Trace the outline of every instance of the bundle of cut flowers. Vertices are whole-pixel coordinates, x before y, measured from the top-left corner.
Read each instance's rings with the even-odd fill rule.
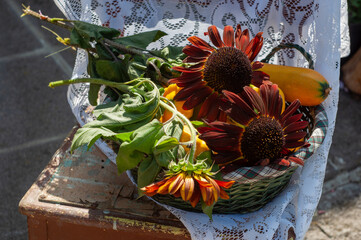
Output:
[[[117,156],[116,161],[119,173],[130,170],[134,173],[139,189],[139,194],[148,196],[163,195],[171,195],[195,208],[199,204],[202,210],[210,216],[219,199],[229,199],[228,189],[237,184],[234,180],[225,180],[222,176],[240,168],[275,165],[287,167],[291,165],[303,165],[303,160],[293,154],[299,149],[308,146],[306,130],[310,122],[303,119],[303,114],[299,111],[300,105],[312,107],[319,105],[328,95],[330,88],[325,78],[317,72],[311,69],[273,65],[255,60],[263,45],[263,39],[261,31],[252,38],[247,29],[242,30],[240,25],[224,27],[222,37],[216,26],[209,26],[203,37],[193,36],[188,38],[189,46],[170,46],[157,50],[147,50],[148,45],[162,38],[166,33],[159,31],[150,31],[120,38],[120,32],[114,29],[98,26],[84,22],[50,18],[25,7],[23,15],[31,15],[69,30],[70,38],[63,38],[57,35],[57,40],[71,48],[82,48],[88,53],[88,78],[82,78],[50,82],[49,87],[80,83],[89,83],[88,101],[95,108],[92,112],[95,120],[86,124],[77,131],[72,142],[72,150],[84,145],[90,147],[100,138],[116,145]],[[106,96],[104,102],[98,102],[101,94]]]

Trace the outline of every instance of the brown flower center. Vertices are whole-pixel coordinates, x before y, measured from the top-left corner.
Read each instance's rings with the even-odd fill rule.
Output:
[[[242,51],[236,48],[232,47],[222,47],[215,50],[208,58],[205,64],[204,71],[204,79],[210,87],[214,89],[219,92],[226,90],[238,93],[242,91],[244,86],[249,85],[252,79],[252,70],[249,59],[247,57]]]
[[[272,118],[262,116],[262,117],[254,119],[246,128],[241,140],[241,150],[245,157],[250,163],[254,163],[258,161],[263,159],[267,159],[272,160],[280,156],[281,151],[285,141],[282,127],[278,121]]]

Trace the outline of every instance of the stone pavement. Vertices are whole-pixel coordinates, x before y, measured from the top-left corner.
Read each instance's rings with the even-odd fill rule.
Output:
[[[0,78],[2,84],[0,88],[0,118],[3,123],[0,127],[0,159],[1,163],[0,172],[0,239],[5,240],[20,240],[27,239],[26,218],[18,212],[18,203],[22,197],[48,162],[67,134],[76,123],[66,100],[66,87],[51,89],[47,87],[49,81],[69,78],[75,58],[75,52],[69,50],[44,58],[48,55],[62,49],[52,34],[41,28],[39,21],[30,17],[20,18],[21,12],[21,3],[29,5],[35,10],[41,9],[45,15],[57,17],[63,16],[52,1],[30,0],[1,0],[0,5],[0,41],[2,45],[0,49]],[[361,99],[341,91],[339,109],[333,144],[331,148],[324,192],[317,212],[306,239],[360,239],[361,227],[357,220],[361,221],[361,163],[361,139],[358,134],[361,130],[359,122],[361,118]]]

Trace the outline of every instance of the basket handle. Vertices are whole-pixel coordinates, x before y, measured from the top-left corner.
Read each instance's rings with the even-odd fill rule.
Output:
[[[296,44],[288,43],[284,43],[286,44],[280,44],[274,48],[272,50],[265,58],[260,61],[263,62],[268,63],[269,61],[274,55],[277,51],[288,48],[292,48],[296,49],[305,57],[309,64],[309,68],[312,69],[314,69],[314,61],[312,60],[312,56],[307,52],[306,52],[304,48]]]

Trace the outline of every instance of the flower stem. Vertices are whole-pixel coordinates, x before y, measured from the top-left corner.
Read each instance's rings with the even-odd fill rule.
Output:
[[[47,16],[44,16],[41,12],[39,13],[34,11],[30,9],[30,6],[26,7],[23,4],[24,9],[23,10],[24,13],[21,15],[24,16],[29,15],[40,19],[41,20],[45,21],[58,26],[66,29],[71,31],[74,28],[72,27],[63,22],[65,22],[69,21],[69,20],[58,18],[51,18]]]
[[[189,128],[191,132],[191,138],[189,142],[191,144],[190,151],[188,157],[188,161],[192,162],[190,163],[194,163],[194,162],[196,147],[196,131],[193,125],[189,120],[187,117],[186,117],[181,113],[167,104],[163,101],[160,101],[160,105],[167,110],[178,116]]]
[[[80,83],[90,83],[95,84],[104,85],[118,89],[121,91],[126,93],[130,91],[130,89],[132,86],[127,85],[124,83],[120,83],[109,81],[103,79],[95,78],[80,78],[76,79],[62,80],[51,82],[49,83],[49,87],[53,88],[55,87],[73,84]]]

